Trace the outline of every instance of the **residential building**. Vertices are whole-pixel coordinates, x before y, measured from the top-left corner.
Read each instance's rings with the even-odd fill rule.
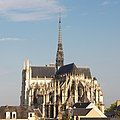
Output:
[[[38,120],[41,116],[41,115],[38,109],[27,108],[22,106],[1,106],[0,109],[0,119],[5,120]]]
[[[89,119],[101,120],[104,119],[102,120],[107,120],[107,118],[95,105],[95,104],[89,102],[87,103],[76,103],[73,105],[73,109],[71,109],[71,113],[73,113],[71,115],[74,120]]]

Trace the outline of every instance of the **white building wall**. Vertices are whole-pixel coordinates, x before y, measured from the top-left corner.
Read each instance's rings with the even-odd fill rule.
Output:
[[[6,119],[10,119],[10,112],[6,112]]]
[[[28,115],[28,120],[35,120],[35,113],[33,112],[29,112]]]
[[[16,117],[16,112],[12,112],[12,119],[16,119],[17,115]]]

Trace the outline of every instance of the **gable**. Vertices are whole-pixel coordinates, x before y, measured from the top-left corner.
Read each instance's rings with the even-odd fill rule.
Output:
[[[89,113],[85,116],[90,117],[95,117],[98,118],[96,117],[100,118],[98,117],[102,118],[100,117],[105,118],[107,117],[96,107],[96,108],[91,109],[91,111],[89,111]]]
[[[83,73],[86,78],[91,78],[91,73],[89,68],[77,68],[75,64],[73,63],[69,64],[68,64],[61,67],[59,69],[56,73],[58,75],[62,75],[72,73],[73,74],[77,74],[82,75]]]

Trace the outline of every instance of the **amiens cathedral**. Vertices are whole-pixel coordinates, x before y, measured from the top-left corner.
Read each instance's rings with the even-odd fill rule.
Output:
[[[64,54],[62,44],[61,20],[61,17],[59,17],[58,26],[58,44],[56,56],[56,60],[55,64],[53,64],[42,66],[32,66],[29,61],[28,59],[24,61],[24,64],[22,72],[22,87],[20,101],[20,105],[28,108],[30,107],[34,108],[38,108],[40,113],[41,113],[42,117],[51,118],[57,118],[64,111],[71,108],[76,103],[86,103],[90,102],[95,104],[95,106],[99,107],[97,108],[103,112],[104,112],[103,93],[97,79],[91,75],[91,72],[89,68],[80,68],[75,65],[75,63],[66,64],[65,66],[64,61]]]

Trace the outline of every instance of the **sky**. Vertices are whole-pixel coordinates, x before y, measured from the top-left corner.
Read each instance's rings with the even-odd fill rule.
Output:
[[[22,82],[22,74],[23,62],[27,57],[30,61],[31,65],[42,66],[50,63],[54,61],[55,62],[56,51],[57,47],[58,33],[58,17],[59,11],[61,11],[62,21],[62,35],[64,54],[65,60],[65,64],[72,63],[74,62],[77,66],[82,67],[89,67],[93,76],[95,76],[100,84],[104,94],[104,100],[105,106],[108,106],[115,101],[120,98],[120,93],[119,95],[120,87],[119,88],[120,80],[120,18],[120,0],[28,0],[0,0],[0,105],[19,105],[20,101],[21,88]]]

